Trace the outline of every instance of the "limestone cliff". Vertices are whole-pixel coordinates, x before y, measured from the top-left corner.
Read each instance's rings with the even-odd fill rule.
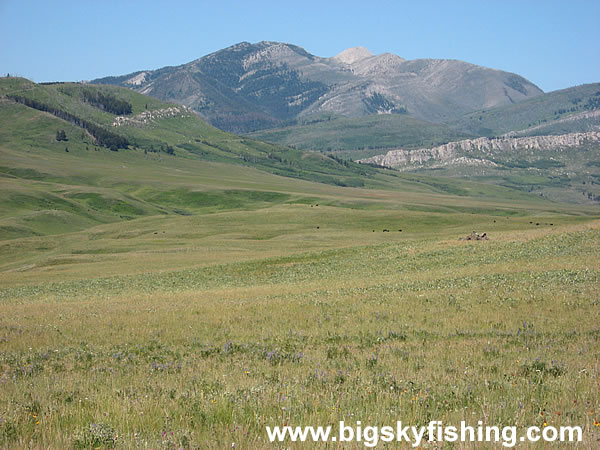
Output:
[[[582,133],[573,133],[562,135],[552,136],[504,137],[492,139],[483,137],[475,139],[470,139],[453,142],[432,148],[408,149],[395,149],[383,154],[360,160],[361,163],[368,163],[393,168],[407,168],[426,164],[430,167],[456,164],[477,165],[496,165],[488,158],[501,153],[508,154],[517,150],[535,152],[579,147],[586,144],[600,144],[600,131]],[[478,157],[472,157],[473,153]]]

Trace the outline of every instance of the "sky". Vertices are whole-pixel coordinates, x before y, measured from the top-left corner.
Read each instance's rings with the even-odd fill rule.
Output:
[[[205,1],[101,0],[55,1],[0,0],[0,73],[23,76],[36,82],[89,80],[101,77],[182,64],[240,42],[277,41],[295,44],[318,56],[331,57],[350,47],[363,46],[375,54],[390,52],[407,59],[428,58],[457,59],[484,66],[516,73],[530,80],[546,92],[592,82],[600,82],[600,0],[554,0],[402,1],[304,0],[300,2],[272,1],[239,1],[219,0]]]

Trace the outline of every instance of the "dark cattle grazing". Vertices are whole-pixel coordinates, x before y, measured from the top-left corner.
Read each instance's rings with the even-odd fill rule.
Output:
[[[387,229],[383,229],[383,232],[389,232],[389,230]]]
[[[402,232],[402,229],[398,229],[398,232]]]

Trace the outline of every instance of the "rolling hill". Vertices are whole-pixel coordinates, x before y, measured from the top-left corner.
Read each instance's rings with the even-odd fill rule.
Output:
[[[283,423],[327,423],[361,417],[377,417],[383,424],[397,421],[400,401],[404,421],[420,424],[434,416],[448,424],[477,415],[484,404],[498,423],[517,417],[524,424],[584,425],[582,447],[593,448],[599,438],[589,406],[598,404],[597,386],[600,223],[597,207],[551,202],[537,195],[490,184],[362,166],[322,155],[263,143],[217,130],[180,105],[165,103],[119,87],[72,84],[37,85],[22,79],[2,78],[0,88],[0,448],[268,448],[265,427]],[[474,230],[486,232],[490,240],[460,240]],[[363,187],[340,186],[351,181]]]
[[[24,124],[18,121],[21,104],[30,115],[35,110],[69,123],[72,130],[66,134],[72,139],[74,132],[80,140],[71,142],[71,146],[85,144],[86,148],[118,150],[129,149],[163,157],[177,155],[183,157],[251,166],[280,175],[309,179],[326,183],[343,185],[356,183],[357,175],[369,176],[369,169],[313,153],[308,153],[226,133],[205,123],[187,108],[159,101],[127,89],[108,86],[98,86],[76,83],[61,83],[38,85],[25,79],[10,78],[0,81],[0,95],[4,97],[6,123],[13,122],[12,127],[24,132]],[[108,110],[107,105],[122,102],[131,108],[131,113],[123,115]],[[57,129],[52,136],[55,146],[64,147],[56,138]],[[99,103],[96,98],[106,96],[105,104]],[[16,113],[17,121],[12,118]]]
[[[421,175],[404,175],[324,155],[261,142],[227,133],[208,125],[185,107],[166,103],[120,87],[69,83],[41,85],[19,78],[2,78],[0,82],[0,182],[0,228],[3,239],[43,236],[83,230],[102,224],[165,216],[183,217],[231,211],[248,211],[283,206],[320,204],[324,206],[363,210],[394,210],[409,202],[412,208],[435,208],[442,197],[444,203],[488,210],[490,202],[499,204],[500,209],[514,210],[520,203],[528,210],[553,206],[522,192],[492,185]]]
[[[582,393],[577,424],[590,416],[585,399],[597,392],[594,378],[582,386],[580,366],[544,365],[553,358],[568,359],[595,339],[599,228],[597,207],[556,202],[519,190],[482,182],[381,169],[231,135],[206,124],[186,108],[146,97],[125,88],[70,83],[38,85],[22,79],[0,78],[0,363],[2,370],[0,446],[10,447],[92,448],[205,447],[215,434],[227,436],[215,445],[230,448],[238,416],[251,426],[234,437],[237,447],[265,447],[263,418],[281,410],[282,384],[306,406],[305,420],[315,420],[314,399],[330,399],[332,388],[354,402],[341,408],[380,416],[385,398],[385,420],[395,420],[398,397],[450,398],[449,411],[464,414],[465,399],[446,391],[410,391],[415,386],[446,378],[440,386],[457,386],[468,395],[466,405],[480,405],[472,396],[472,380],[462,383],[465,364],[477,349],[481,383],[478,398],[488,395],[487,381],[530,403],[523,409],[515,403],[511,416],[528,410],[533,423],[549,394],[544,391],[531,399],[531,380],[521,376],[516,387],[506,378],[527,345],[537,342],[544,358],[516,368],[527,375],[538,370],[564,370],[546,384],[564,392],[564,372]],[[415,402],[411,421],[440,413],[439,403]],[[428,361],[445,361],[449,342],[459,346],[456,361],[422,372]],[[548,336],[570,343],[559,356],[546,354]],[[166,412],[180,421],[167,443],[162,419]],[[402,384],[381,373],[409,369],[411,381]],[[476,229],[491,239],[477,242],[459,240]],[[559,399],[566,408],[574,404],[571,392]],[[496,348],[513,349],[499,363]],[[329,406],[318,419],[327,420],[333,408]],[[441,312],[447,322],[431,325]],[[587,360],[592,366],[598,359],[591,352]],[[376,389],[366,402],[365,389]],[[521,326],[534,320],[538,328]],[[508,311],[506,324],[498,321]],[[490,373],[491,362],[500,368]]]
[[[600,161],[595,130],[573,136],[559,134],[561,127],[594,126],[594,91],[575,103],[571,97],[529,110],[505,136],[471,138],[471,122],[484,122],[496,134],[514,115],[490,108],[453,126],[432,124],[403,113],[342,118],[332,113],[309,114],[294,120],[348,146],[368,146],[371,139],[389,144],[405,139],[415,146],[402,155],[424,162],[404,172],[345,160],[340,157],[231,134],[206,123],[190,107],[146,96],[120,86],[73,83],[36,84],[22,78],[0,78],[0,448],[266,448],[288,446],[273,441],[267,427],[307,424],[357,423],[393,424],[400,415],[406,424],[448,423],[504,425],[502,446],[514,446],[526,430],[569,430],[573,447],[596,448],[599,440],[598,389],[600,277],[600,210],[597,204],[580,205],[575,198],[598,191]],[[358,68],[372,57],[362,48],[340,54],[336,63]],[[352,447],[377,445],[377,427],[363,427]],[[246,118],[270,121],[269,111],[256,115],[249,100]],[[534,136],[539,127],[553,127],[554,135]],[[427,156],[448,155],[451,165]],[[313,442],[313,448],[331,448],[330,442]],[[500,446],[499,433],[485,445]],[[479,233],[487,239],[465,239]],[[144,73],[132,81],[144,83]]]

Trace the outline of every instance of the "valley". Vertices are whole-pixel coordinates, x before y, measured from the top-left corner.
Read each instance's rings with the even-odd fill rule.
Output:
[[[355,163],[342,153],[296,148],[221,131],[205,122],[186,107],[149,97],[125,88],[81,83],[39,84],[15,77],[0,79],[0,443],[1,447],[100,448],[269,448],[264,426],[319,424],[358,420],[384,424],[398,420],[418,424],[435,418],[450,423],[481,417],[496,425],[582,425],[583,446],[593,446],[598,438],[598,303],[600,215],[596,202],[572,202],[568,185],[583,175],[596,182],[597,141],[547,141],[545,137],[469,138],[469,133],[454,131],[454,144],[444,143],[446,125],[437,127],[432,143],[452,150],[448,166],[432,159],[403,171]],[[536,191],[555,177],[564,185],[549,186],[564,202]],[[417,135],[405,156],[424,154]],[[494,165],[460,165],[465,155]],[[460,240],[474,231],[486,234],[490,240]],[[554,172],[590,168],[574,177]]]

